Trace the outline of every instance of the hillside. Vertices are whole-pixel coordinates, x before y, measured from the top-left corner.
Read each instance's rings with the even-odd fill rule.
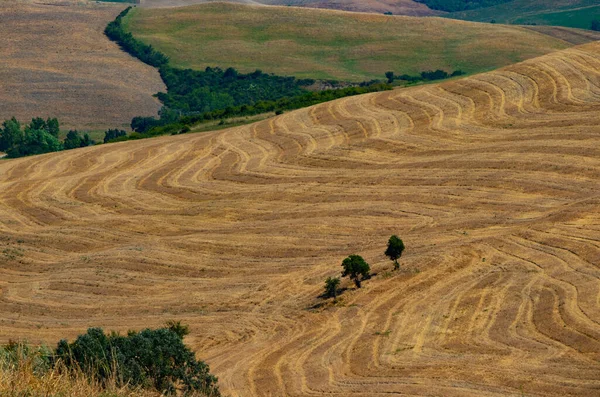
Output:
[[[170,318],[189,322],[193,333],[187,340],[220,378],[222,390],[232,396],[307,395],[381,396],[390,394],[464,396],[595,396],[600,386],[600,126],[600,42],[559,52],[499,70],[445,83],[348,98],[288,113],[259,123],[216,132],[126,142],[0,162],[0,341],[18,337],[34,342],[71,338],[92,325],[122,331],[160,325]],[[346,280],[340,304],[319,306],[324,278],[339,273],[342,259],[353,252],[363,255],[377,274],[358,291]],[[402,272],[396,273],[383,253],[388,236],[399,234],[408,247],[401,261]]]
[[[122,52],[116,44],[110,42],[103,34],[104,27],[123,9],[124,5],[100,4],[71,0],[60,1],[51,0],[43,2],[19,1],[0,1],[0,52],[3,56],[0,72],[0,122],[14,116],[26,122],[37,116],[59,118],[65,128],[96,129],[128,125],[132,117],[142,115],[155,115],[161,105],[152,95],[165,88],[157,71]]]
[[[267,7],[220,3],[180,8],[158,9],[137,9],[127,17],[128,27],[136,37],[152,45],[169,56],[174,66],[203,69],[207,66],[235,67],[247,73],[258,68],[266,72],[301,77],[360,81],[383,77],[386,71],[391,70],[399,74],[417,74],[425,70],[444,69],[449,72],[459,69],[469,73],[492,69],[568,47],[568,43],[524,28],[508,26],[496,26],[438,18],[393,17],[381,15],[284,7]]]
[[[223,0],[232,3],[236,3],[260,5],[273,5],[331,9],[348,11],[363,12],[371,12],[378,13],[391,12],[395,15],[426,16],[437,15],[440,13],[430,9],[426,5],[410,0]],[[197,4],[210,3],[218,0],[141,0],[141,7],[154,7],[158,8],[169,7],[178,7]]]
[[[585,29],[589,29],[591,25],[591,21],[595,19],[600,19],[600,6],[597,0],[553,0],[549,1],[529,0],[513,0],[513,1],[495,6],[461,12],[447,14],[448,17],[474,21],[489,22],[494,20],[498,23],[521,24],[555,25],[562,26]]]

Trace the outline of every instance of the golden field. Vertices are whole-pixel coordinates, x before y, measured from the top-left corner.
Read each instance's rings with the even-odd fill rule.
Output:
[[[600,42],[561,51],[489,73],[443,83],[347,98],[288,113],[254,124],[219,131],[120,143],[0,162],[0,342],[18,338],[53,344],[62,337],[73,338],[92,325],[122,331],[162,325],[169,318],[190,323],[192,333],[186,340],[219,378],[222,391],[231,396],[384,396],[598,396],[600,386]],[[359,291],[346,279],[338,304],[320,300],[324,278],[340,273],[342,259],[357,252],[371,264],[374,275]],[[407,247],[397,273],[382,252],[391,233],[402,237]]]
[[[94,129],[122,127],[128,125],[133,117],[144,115],[156,115],[161,103],[151,96],[166,89],[156,70],[121,51],[117,45],[109,41],[103,34],[104,27],[126,6],[119,4],[89,2],[81,0],[15,1],[2,0],[0,4],[0,52],[2,59],[0,70],[0,122],[14,116],[26,123],[34,117],[57,117],[65,128]]]

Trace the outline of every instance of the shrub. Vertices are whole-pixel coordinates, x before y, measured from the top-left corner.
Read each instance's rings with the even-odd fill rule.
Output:
[[[337,290],[339,286],[340,282],[340,278],[338,277],[328,277],[325,282],[325,296],[334,298],[334,302],[336,300],[337,294]]]
[[[220,396],[217,384],[217,378],[209,373],[209,366],[203,362],[196,360],[194,353],[182,342],[188,331],[186,326],[172,322],[167,327],[154,330],[146,329],[140,332],[129,332],[127,336],[115,334],[106,335],[101,328],[89,328],[86,334],[80,335],[72,344],[62,339],[56,349],[55,360],[59,360],[72,369],[80,369],[86,374],[104,384],[114,380],[119,385],[139,386],[146,388],[152,388],[167,394],[200,392],[210,396]]]

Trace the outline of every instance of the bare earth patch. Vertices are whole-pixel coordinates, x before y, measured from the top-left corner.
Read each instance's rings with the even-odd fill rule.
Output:
[[[123,4],[100,4],[72,1],[24,2],[2,1],[0,5],[0,93],[0,121],[15,116],[25,122],[35,116],[58,117],[65,127],[92,129],[123,126],[128,125],[132,117],[143,115],[155,115],[161,104],[151,95],[165,89],[157,71],[123,52],[103,35],[104,27],[124,8]]]
[[[253,124],[220,131],[106,145],[0,162],[0,342],[18,338],[52,343],[96,325],[119,331],[157,326],[173,318],[191,324],[189,342],[219,377],[224,392],[231,396],[515,396],[598,396],[600,380],[600,42],[555,53],[489,73],[443,83],[347,98],[292,112]],[[318,299],[326,277],[341,273],[341,260],[353,252],[363,255],[377,274],[358,291],[347,281],[337,306]],[[383,254],[390,234],[401,235],[407,247],[398,273]]]

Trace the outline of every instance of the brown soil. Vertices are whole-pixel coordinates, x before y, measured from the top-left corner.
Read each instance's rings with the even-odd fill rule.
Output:
[[[113,144],[22,159],[0,161],[0,341],[17,338],[54,343],[62,337],[72,338],[92,325],[120,331],[158,326],[173,318],[191,324],[192,334],[186,339],[219,377],[224,392],[231,396],[401,396],[597,396],[600,386],[600,51],[599,43],[562,51],[489,73],[444,83],[348,98],[288,113],[259,123],[221,131]],[[337,305],[319,300],[325,278],[340,273],[343,257],[356,252],[364,256],[376,274],[358,291],[346,279]],[[407,247],[398,273],[383,253],[390,234],[402,236]]]
[[[128,125],[132,117],[143,115],[155,115],[161,105],[152,95],[165,89],[157,71],[123,52],[103,35],[104,27],[124,8],[123,4],[100,4],[72,1],[1,1],[0,6],[0,52],[2,56],[0,74],[0,121],[14,116],[25,121],[37,116],[58,118],[65,128],[95,129]]]

